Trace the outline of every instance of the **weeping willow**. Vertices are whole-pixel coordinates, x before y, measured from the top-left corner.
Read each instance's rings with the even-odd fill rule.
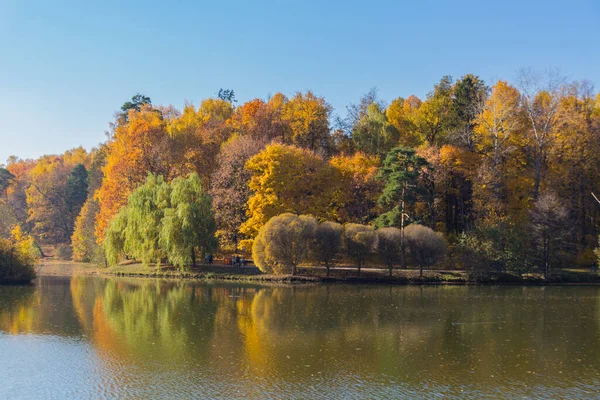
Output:
[[[179,177],[168,183],[161,177],[150,174],[144,184],[131,193],[126,206],[122,208],[110,224],[105,237],[104,246],[109,264],[114,265],[124,258],[134,259],[147,266],[153,263],[159,267],[165,261],[184,270],[187,266],[196,264],[196,254],[204,255],[216,246],[215,235],[216,225],[212,211],[212,199],[203,189],[201,181],[197,174],[192,174],[187,178]]]

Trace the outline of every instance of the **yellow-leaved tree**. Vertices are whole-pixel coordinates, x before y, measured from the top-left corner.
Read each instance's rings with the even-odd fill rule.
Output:
[[[482,226],[494,226],[506,217],[508,206],[512,203],[512,219],[514,220],[516,209],[527,210],[527,204],[517,199],[527,199],[528,186],[531,181],[527,179],[526,166],[526,160],[524,152],[523,124],[520,103],[521,96],[518,90],[504,81],[498,81],[492,88],[491,94],[475,121],[474,134],[475,149],[481,156],[481,163],[477,172],[474,188],[474,201],[477,214]]]
[[[331,165],[339,171],[342,178],[339,185],[340,191],[336,198],[335,209],[336,219],[340,222],[345,223],[349,222],[358,223],[365,223],[375,218],[377,211],[377,201],[381,194],[382,184],[376,177],[379,169],[380,161],[378,156],[358,152],[350,156],[342,155],[334,157],[330,160]]]
[[[319,218],[326,218],[332,213],[332,204],[338,192],[338,187],[341,177],[340,172],[330,164],[311,151],[293,146],[278,144],[271,144],[247,162],[245,167],[252,173],[249,185],[252,194],[248,201],[248,220],[241,226],[240,231],[250,237],[255,237],[259,230],[270,218],[283,213],[304,214],[309,214]]]
[[[106,164],[103,169],[104,175],[101,186],[96,193],[96,199],[99,203],[100,207],[96,220],[96,234],[98,243],[102,243],[105,231],[110,221],[116,214],[120,207],[124,206],[130,193],[145,180],[149,173],[163,176],[170,180],[175,169],[173,155],[173,141],[167,132],[167,124],[160,112],[149,105],[142,105],[140,112],[133,109],[128,112],[127,123],[119,125],[111,142],[107,145],[106,156]]]
[[[310,90],[305,94],[300,92],[282,105],[282,116],[284,121],[289,124],[292,132],[292,141],[295,145],[315,151],[321,149],[327,150],[329,147],[329,118],[332,108],[323,97],[317,97]]]

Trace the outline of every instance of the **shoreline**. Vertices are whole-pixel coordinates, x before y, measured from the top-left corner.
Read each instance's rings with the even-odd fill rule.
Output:
[[[320,268],[301,268],[298,275],[275,275],[263,274],[254,267],[210,266],[201,266],[189,271],[182,272],[172,267],[164,267],[160,271],[153,267],[146,267],[140,264],[121,265],[104,269],[92,264],[43,259],[36,268],[37,276],[66,276],[83,275],[111,277],[149,278],[156,279],[187,280],[205,282],[215,281],[228,282],[291,284],[356,284],[379,285],[420,285],[463,286],[486,285],[527,286],[600,286],[600,275],[580,270],[558,270],[549,280],[533,274],[521,277],[509,274],[504,274],[485,280],[470,280],[465,271],[425,270],[421,279],[418,275],[418,270],[396,269],[393,277],[382,274],[383,269],[363,268],[361,276],[356,276],[356,271],[350,268],[332,269],[332,274],[328,277],[317,272],[325,272]]]

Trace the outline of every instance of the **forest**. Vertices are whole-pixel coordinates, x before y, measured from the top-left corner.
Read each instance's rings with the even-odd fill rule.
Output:
[[[593,195],[600,192],[600,97],[589,81],[569,81],[554,71],[539,72],[523,68],[512,83],[502,80],[488,83],[471,73],[456,79],[444,75],[423,100],[411,94],[388,102],[379,98],[375,88],[337,114],[323,97],[308,91],[238,103],[233,90],[220,90],[215,96],[179,110],[172,106],[153,104],[150,97],[138,93],[116,112],[105,141],[89,152],[81,147],[35,159],[10,158],[0,169],[0,248],[18,247],[30,265],[44,246],[53,246],[60,258],[112,266],[126,259],[154,265],[169,264],[186,270],[210,253],[247,255],[266,273],[295,273],[298,266],[320,264],[328,269],[347,262],[360,268],[374,262],[392,270],[399,266],[465,269],[476,275],[500,271],[520,274],[535,271],[545,274],[562,267],[590,268],[597,263],[600,205]]]

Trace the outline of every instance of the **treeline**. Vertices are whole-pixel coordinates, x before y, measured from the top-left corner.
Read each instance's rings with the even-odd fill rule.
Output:
[[[233,91],[219,91],[219,96],[202,101],[198,108],[188,104],[183,111],[153,104],[148,96],[136,95],[117,114],[106,142],[90,152],[78,148],[57,156],[45,156],[37,160],[10,159],[0,174],[0,235],[8,237],[15,225],[41,243],[71,246],[74,260],[103,262],[109,252],[111,263],[122,257],[188,264],[210,246],[196,242],[177,251],[188,253],[176,262],[161,236],[168,210],[178,208],[172,204],[157,205],[156,234],[150,242],[121,239],[123,247],[100,247],[113,239],[117,226],[129,212],[128,223],[145,225],[133,218],[131,193],[146,183],[150,173],[158,186],[169,186],[192,178],[210,201],[218,246],[224,250],[249,249],[269,219],[282,214],[311,215],[319,221],[406,229],[415,223],[443,234],[449,245],[447,262],[486,269],[548,272],[551,268],[572,265],[589,266],[596,261],[600,207],[590,193],[599,191],[597,178],[600,167],[600,98],[588,82],[569,82],[553,73],[540,74],[524,69],[514,85],[501,80],[490,86],[470,73],[457,80],[444,76],[424,99],[411,96],[384,103],[373,90],[348,107],[345,116],[335,115],[326,100],[309,91],[288,97],[279,93],[265,100],[256,99],[237,105]]]

